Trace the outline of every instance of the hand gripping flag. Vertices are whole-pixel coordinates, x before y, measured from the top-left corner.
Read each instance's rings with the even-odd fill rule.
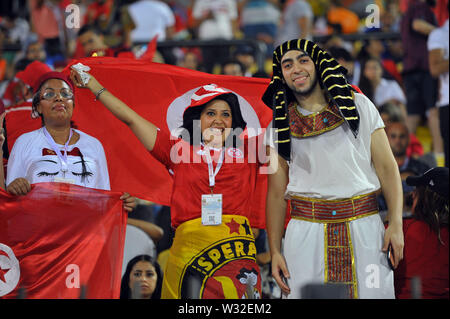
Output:
[[[119,298],[123,252],[126,224],[126,215],[123,210],[119,193],[97,190],[64,183],[41,183],[32,185],[32,191],[25,196],[12,196],[0,189],[0,298],[17,298],[20,288],[24,288],[26,298],[52,299],[59,298],[79,298],[83,287],[86,287],[85,298]]]

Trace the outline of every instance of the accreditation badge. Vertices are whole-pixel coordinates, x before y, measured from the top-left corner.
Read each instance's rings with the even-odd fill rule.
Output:
[[[222,194],[203,194],[202,197],[201,213],[202,225],[221,225],[222,221]]]

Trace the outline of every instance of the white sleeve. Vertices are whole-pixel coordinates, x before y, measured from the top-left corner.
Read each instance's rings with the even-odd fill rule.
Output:
[[[20,177],[25,178],[26,174],[26,167],[23,156],[26,153],[24,149],[24,140],[21,135],[14,144],[9,157],[7,165],[7,169],[6,186],[8,186],[11,182]]]
[[[97,155],[98,171],[99,175],[98,184],[96,188],[101,189],[107,190],[111,190],[107,162],[105,154],[104,149],[101,143],[97,140]]]
[[[445,47],[444,38],[446,35],[442,33],[440,29],[434,29],[430,34],[427,41],[427,45],[428,51],[430,51],[436,49],[444,49]]]

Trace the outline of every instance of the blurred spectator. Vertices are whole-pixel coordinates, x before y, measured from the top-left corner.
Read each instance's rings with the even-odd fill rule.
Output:
[[[22,90],[19,79],[16,77],[17,73],[26,69],[26,68],[32,61],[26,58],[22,58],[17,61],[14,66],[14,69],[11,80],[7,81],[5,89],[1,97],[5,106],[8,107],[15,105],[20,102],[16,99],[19,97]]]
[[[393,103],[399,107],[405,119],[407,115],[405,104],[406,104],[406,98],[402,89],[395,80],[387,79],[383,77],[383,69],[380,61],[375,58],[370,58],[363,63],[361,77],[359,83],[359,87],[368,98],[372,100],[377,107],[387,102]]]
[[[179,66],[193,70],[203,71],[201,64],[201,52],[198,51],[200,50],[185,50],[187,51],[183,52],[182,56],[179,62],[178,63]]]
[[[252,47],[245,45],[243,45],[238,47],[234,54],[234,58],[242,64],[244,72],[244,76],[246,76],[251,77],[253,73],[257,71],[257,66],[255,60],[254,51]]]
[[[403,259],[394,273],[394,280],[397,299],[409,299],[413,297],[427,299],[449,299],[449,238],[448,234],[449,208],[449,169],[437,167],[430,170],[421,176],[406,178],[407,185],[416,187],[413,194],[413,214],[411,219],[405,219],[403,223],[404,243]],[[419,278],[421,284],[419,297],[411,282],[414,277]]]
[[[236,2],[236,0],[194,0],[192,15],[193,17],[193,27],[198,39],[203,40],[223,39],[230,40],[237,36],[239,31],[238,22],[238,12]],[[212,73],[216,64],[220,65],[229,58],[229,51],[221,47],[207,47],[202,50],[204,61],[204,66],[207,72]]]
[[[29,7],[31,11],[31,20],[32,30],[39,36],[39,40],[44,43],[44,47],[48,57],[51,61],[56,60],[64,60],[65,48],[65,29],[63,8],[60,7],[61,0],[51,0],[47,1],[41,0],[29,0]]]
[[[386,32],[393,32],[398,33],[400,32],[400,28],[401,14],[398,1],[394,0],[393,1],[391,0],[386,2],[386,8],[381,13],[381,31]]]
[[[402,179],[403,180],[406,178],[404,173],[413,173],[414,175],[418,175],[422,174],[430,168],[428,165],[423,162],[412,157],[407,155],[407,150],[409,143],[409,133],[407,127],[405,123],[399,122],[392,122],[385,128],[386,132],[392,152],[399,167]]]
[[[16,14],[11,14],[7,16],[3,16],[1,20],[1,24],[7,29],[7,38],[9,42],[13,43],[17,43],[23,46],[26,42],[28,38],[30,31],[30,27],[26,19],[20,17]]]
[[[114,0],[94,0],[87,8],[86,13],[84,17],[84,21],[83,25],[89,24],[91,25],[95,25],[102,30],[105,30],[108,26],[112,18],[113,9],[114,5]]]
[[[176,40],[186,40],[192,37],[190,30],[190,24],[192,23],[191,0],[168,0],[167,2],[173,13],[175,18],[174,32],[173,39]]]
[[[46,53],[42,44],[42,43],[36,40],[37,41],[32,41],[28,43],[25,49],[25,58],[32,61],[36,61],[45,62],[46,58]]]
[[[193,14],[194,26],[197,30],[197,37],[202,40],[219,39],[232,39],[238,34],[238,14],[236,0],[194,0],[192,16]]]
[[[427,45],[429,52],[429,61],[430,71],[433,77],[439,77],[439,82],[440,86],[439,91],[439,97],[437,104],[439,111],[440,132],[443,140],[443,144],[445,160],[445,166],[449,167],[449,117],[449,20],[447,19],[443,26],[432,31],[429,36]],[[444,166],[439,161],[439,156],[435,156],[439,166]],[[449,9],[447,5],[447,10]]]
[[[222,74],[224,75],[243,76],[244,76],[245,68],[243,64],[237,60],[228,60],[222,64]]]
[[[293,39],[302,38],[312,40],[312,36],[313,14],[312,9],[309,3],[303,0],[282,0],[283,8],[281,22],[279,26],[275,44],[274,42],[275,47],[285,42]]]
[[[392,103],[388,102],[381,105],[378,110],[383,121],[386,127],[391,123],[396,122],[401,122],[405,123],[405,118],[398,106]],[[408,157],[412,157],[416,158],[424,155],[424,150],[422,145],[414,133],[409,132],[409,144],[406,153]]]
[[[422,174],[431,168],[426,164],[412,157],[407,155],[407,150],[409,146],[409,133],[406,125],[402,122],[392,122],[387,125],[385,129],[392,152],[398,165],[402,182],[403,196],[403,217],[409,217],[411,213],[412,200],[411,202],[412,189],[406,185],[405,181],[408,176],[416,176]],[[385,219],[385,215],[387,212],[387,205],[383,194],[378,195],[379,210],[383,220]]]
[[[359,19],[358,15],[353,12],[342,5],[342,1],[338,0],[331,0],[329,6],[327,14],[327,20],[329,27],[329,33],[331,34],[335,33],[340,34],[347,34],[354,33],[358,31],[359,23]]]
[[[156,0],[139,0],[127,6],[129,13],[136,27],[131,33],[131,39],[133,43],[142,42],[148,42],[158,35],[158,41],[163,41],[172,38],[173,34],[174,34],[175,18],[171,9],[164,1]]]
[[[96,53],[101,56],[108,55],[106,51],[109,49],[105,43],[104,44],[104,39],[103,35],[100,30],[96,27],[92,25],[85,25],[78,31],[78,39],[83,49],[84,55],[87,57],[92,56],[93,53]]]
[[[402,80],[399,71],[395,62],[387,51],[383,41],[375,38],[364,40],[363,46],[359,52],[357,58],[361,63],[370,58],[374,58],[380,60],[382,64],[383,68],[383,76],[387,78],[395,78],[400,84]]]
[[[84,55],[88,57],[94,54],[97,56],[103,56],[116,57],[122,52],[127,52],[130,50],[128,48],[123,46],[116,48],[109,48],[104,40],[104,36],[100,29],[93,25],[85,25],[78,31],[78,39],[83,49]]]
[[[431,7],[435,1],[425,0],[413,0],[404,15],[401,22],[401,35],[405,52],[403,72],[402,76],[407,100],[407,112],[408,110],[407,124],[410,132],[415,132],[423,117],[428,118],[428,127],[430,131],[432,139],[432,145],[434,153],[443,153],[443,142],[440,134],[438,108],[436,108],[437,90],[437,81],[430,75],[429,66],[427,44],[428,35],[436,28],[437,22]]]
[[[274,40],[277,34],[277,30],[281,15],[281,13],[278,7],[278,0],[244,0],[240,2],[243,7],[241,13],[241,27],[245,37],[251,39],[256,39],[264,42],[267,46],[267,56],[271,58],[274,48]]]

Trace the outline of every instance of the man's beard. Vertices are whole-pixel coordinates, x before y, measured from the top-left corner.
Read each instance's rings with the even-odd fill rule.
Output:
[[[294,84],[293,83],[291,88],[291,86],[289,87],[293,92],[295,94],[298,96],[304,97],[308,97],[313,91],[317,85],[318,83],[318,78],[316,74],[313,79],[312,77],[312,82],[309,88],[305,89],[296,89]]]

